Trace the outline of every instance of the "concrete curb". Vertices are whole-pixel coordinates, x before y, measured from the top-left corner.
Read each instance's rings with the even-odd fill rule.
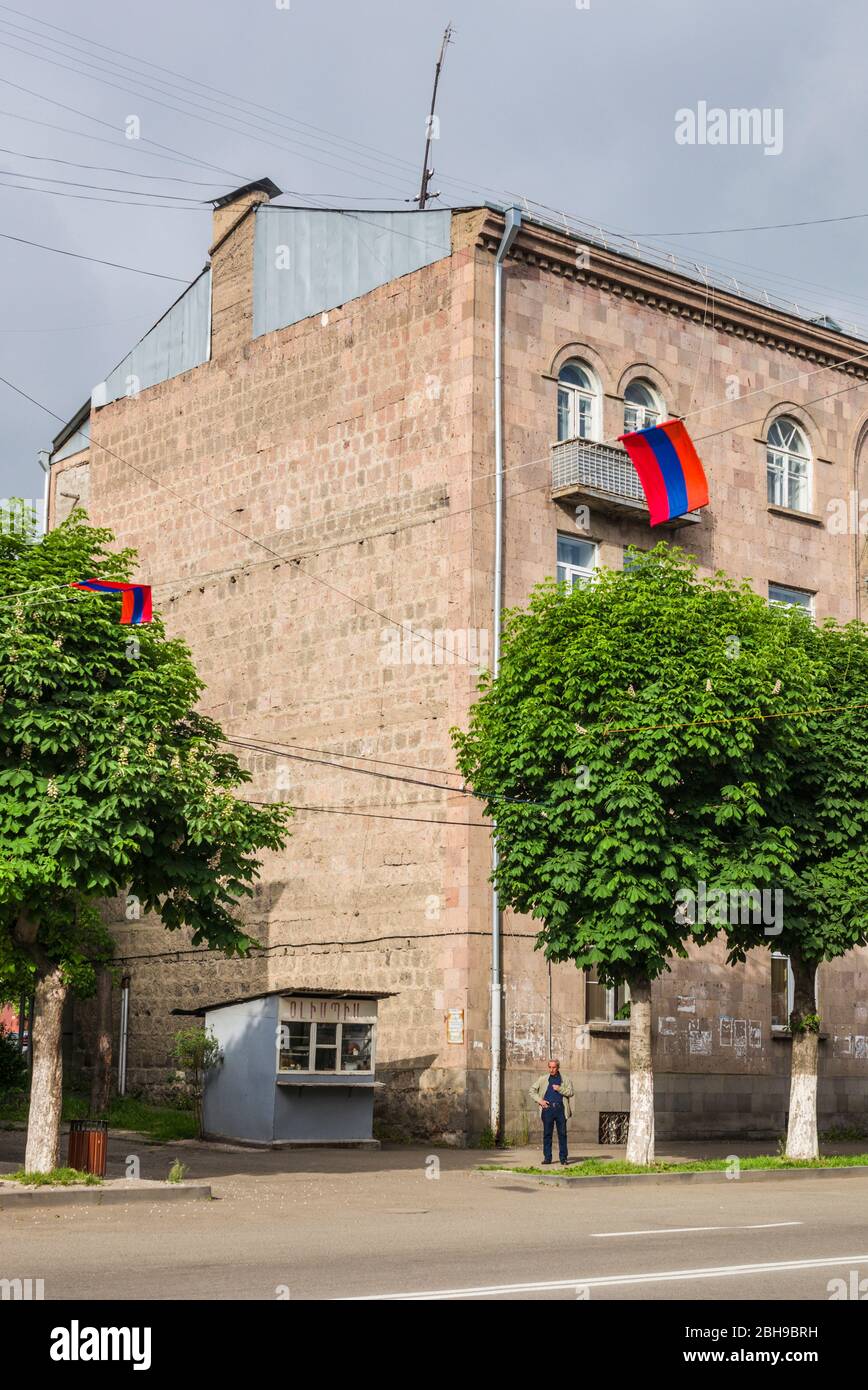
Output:
[[[512,1168],[475,1169],[484,1177],[522,1177],[531,1183],[544,1183],[551,1187],[628,1187],[633,1183],[655,1186],[668,1183],[708,1183],[762,1181],[768,1182],[795,1177],[840,1177],[844,1173],[859,1173],[863,1177],[868,1177],[868,1163],[851,1168],[745,1168],[737,1178],[726,1176],[726,1169],[715,1169],[711,1172],[691,1173],[612,1173],[611,1178],[604,1175],[589,1177],[570,1177],[564,1173],[518,1173]]]
[[[30,1188],[16,1184],[20,1191],[0,1186],[0,1211],[23,1207],[106,1206],[130,1203],[169,1202],[210,1199],[212,1195],[211,1186],[195,1184],[156,1184],[125,1188],[92,1186],[62,1188]]]
[[[726,1170],[719,1170],[677,1173],[622,1174],[584,1176],[571,1176],[559,1174],[528,1174],[509,1169],[475,1170],[485,1176],[506,1176],[549,1185],[588,1187],[623,1185],[663,1185],[676,1182],[697,1183],[763,1181],[838,1177],[844,1175],[860,1175],[868,1178],[868,1165],[833,1168],[801,1169],[742,1169],[738,1178],[728,1177]]]

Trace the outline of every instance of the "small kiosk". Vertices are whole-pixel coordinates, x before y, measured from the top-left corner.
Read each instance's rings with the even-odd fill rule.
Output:
[[[220,1044],[223,1061],[207,1074],[203,1103],[204,1130],[208,1138],[275,1146],[331,1145],[378,1146],[372,1135],[374,1091],[382,1084],[375,1080],[375,1052],[378,1002],[389,994],[301,989],[286,989],[205,1006],[195,1011]]]

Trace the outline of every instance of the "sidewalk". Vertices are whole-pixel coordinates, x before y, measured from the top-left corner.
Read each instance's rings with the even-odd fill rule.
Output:
[[[435,1156],[445,1170],[472,1172],[479,1164],[496,1164],[510,1167],[537,1166],[542,1158],[541,1144],[499,1149],[440,1148],[430,1144],[385,1145],[378,1151],[316,1147],[308,1149],[252,1149],[237,1145],[202,1143],[192,1140],[160,1142],[125,1131],[109,1132],[107,1177],[124,1178],[130,1158],[137,1158],[142,1178],[164,1179],[172,1163],[179,1158],[188,1166],[190,1179],[200,1181],[230,1177],[266,1178],[283,1174],[334,1176],[396,1173],[418,1169]],[[776,1142],[732,1139],[721,1140],[660,1142],[656,1157],[664,1162],[777,1154]],[[24,1130],[0,1130],[0,1175],[16,1170],[23,1165],[25,1138]],[[601,1158],[624,1159],[625,1147],[576,1142],[570,1145],[570,1159]],[[854,1154],[868,1150],[868,1140],[821,1144],[822,1154]],[[61,1144],[61,1163],[66,1163],[66,1125]]]

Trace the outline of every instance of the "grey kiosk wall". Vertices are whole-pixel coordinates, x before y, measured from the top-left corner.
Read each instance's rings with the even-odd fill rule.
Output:
[[[285,990],[212,1005],[195,1011],[219,1042],[224,1060],[207,1075],[203,1105],[204,1127],[207,1137],[270,1145],[345,1144],[378,1146],[372,1135],[374,1091],[381,1085],[374,1075],[378,1001],[387,994],[330,992],[317,990]]]

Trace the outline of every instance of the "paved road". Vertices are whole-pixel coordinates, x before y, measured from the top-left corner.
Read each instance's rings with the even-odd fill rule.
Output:
[[[139,1154],[142,1176],[162,1176],[177,1155],[190,1165],[190,1177],[210,1180],[217,1201],[186,1204],[47,1210],[0,1215],[1,1276],[44,1278],[47,1299],[344,1299],[405,1297],[499,1300],[829,1300],[831,1280],[868,1280],[868,1174],[755,1183],[720,1179],[720,1184],[576,1189],[546,1186],[513,1173],[480,1174],[474,1164],[491,1155],[405,1148],[375,1153],[344,1151],[236,1153],[195,1146],[148,1146],[131,1138],[110,1143],[110,1172],[121,1173],[126,1154]],[[21,1136],[0,1135],[0,1169],[12,1168]]]

